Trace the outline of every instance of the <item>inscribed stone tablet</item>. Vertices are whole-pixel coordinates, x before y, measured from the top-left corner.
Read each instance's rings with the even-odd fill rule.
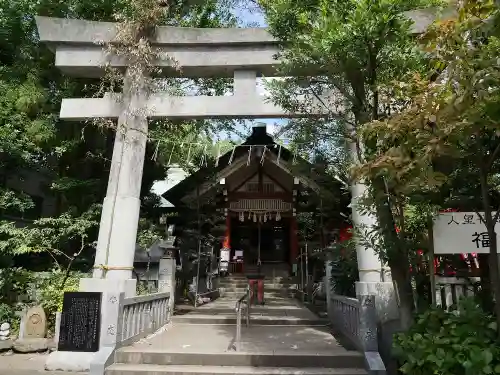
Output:
[[[63,307],[61,317],[58,350],[63,351],[90,352],[97,352],[99,349],[101,306],[102,293],[98,292],[64,292]]]

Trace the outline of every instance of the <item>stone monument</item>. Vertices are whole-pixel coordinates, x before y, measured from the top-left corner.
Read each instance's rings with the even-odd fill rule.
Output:
[[[16,352],[27,353],[44,351],[48,349],[48,340],[46,339],[47,325],[46,316],[44,310],[41,306],[35,306],[30,308],[24,313],[21,316],[21,321],[18,339],[14,341],[13,348]]]
[[[26,317],[24,324],[23,330],[24,338],[28,339],[45,338],[47,327],[46,320],[46,316],[44,310],[41,306],[36,306],[28,309],[25,315]]]

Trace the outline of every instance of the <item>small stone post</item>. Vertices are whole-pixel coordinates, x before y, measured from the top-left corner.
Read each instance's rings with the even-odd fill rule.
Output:
[[[60,334],[60,329],[62,313],[60,312],[56,312],[55,315],[55,325],[54,342],[54,346],[57,351],[58,347],[58,346]]]
[[[358,299],[360,303],[359,320],[359,341],[363,351],[370,352],[378,351],[377,326],[377,313],[375,307],[375,296],[371,295],[359,295]]]
[[[159,265],[158,288],[158,292],[164,293],[165,292],[170,292],[169,304],[169,308],[168,312],[171,314],[173,312],[175,300],[175,278],[176,268],[175,249],[167,249],[164,256],[160,260]]]
[[[325,262],[325,276],[324,280],[325,288],[325,294],[327,309],[328,316],[330,317],[332,301],[333,287],[333,286],[331,282],[332,266],[332,261],[330,260],[331,256],[328,256],[326,261]]]

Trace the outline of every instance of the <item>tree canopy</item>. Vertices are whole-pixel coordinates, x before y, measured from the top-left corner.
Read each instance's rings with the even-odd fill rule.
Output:
[[[39,42],[34,19],[36,15],[57,17],[82,18],[90,20],[111,21],[119,17],[134,17],[133,2],[117,0],[100,0],[96,1],[76,0],[55,3],[49,0],[27,1],[0,0],[0,88],[3,94],[0,100],[0,174],[2,181],[0,192],[0,209],[3,213],[0,225],[0,252],[6,266],[20,261],[27,265],[26,260],[36,253],[45,265],[75,266],[74,257],[82,255],[87,260],[80,264],[84,271],[92,264],[93,246],[96,239],[101,205],[106,190],[114,137],[113,129],[97,127],[90,123],[67,122],[58,118],[62,98],[90,97],[98,94],[102,86],[100,80],[67,77],[55,68],[53,51]],[[173,144],[188,142],[213,143],[214,134],[221,129],[231,130],[234,124],[229,122],[197,121],[157,121],[150,124],[150,142],[148,146],[141,191],[143,198],[139,241],[143,246],[154,239],[159,217],[158,199],[150,194],[152,182],[165,178],[168,171],[167,161]],[[234,27],[237,21],[225,1],[212,0],[188,7],[182,0],[170,6],[162,24],[201,27]],[[170,79],[161,83],[182,95],[189,89],[208,95],[221,94],[228,88],[229,81],[220,79]],[[172,153],[171,163],[184,163],[190,151],[195,158],[203,149],[189,151],[184,148]],[[36,185],[29,192],[20,188],[31,176],[37,176]],[[19,217],[39,219],[24,227],[19,226]],[[38,211],[30,216],[32,210]]]

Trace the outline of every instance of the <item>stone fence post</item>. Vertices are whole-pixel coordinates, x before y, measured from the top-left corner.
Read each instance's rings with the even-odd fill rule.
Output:
[[[358,298],[360,303],[359,316],[359,339],[361,347],[365,352],[374,352],[378,351],[377,324],[377,314],[375,306],[375,295],[359,295]]]
[[[158,288],[158,292],[161,293],[167,292],[170,293],[169,306],[169,314],[173,313],[175,301],[176,279],[176,266],[175,249],[168,249],[165,254],[160,260],[159,265]]]

